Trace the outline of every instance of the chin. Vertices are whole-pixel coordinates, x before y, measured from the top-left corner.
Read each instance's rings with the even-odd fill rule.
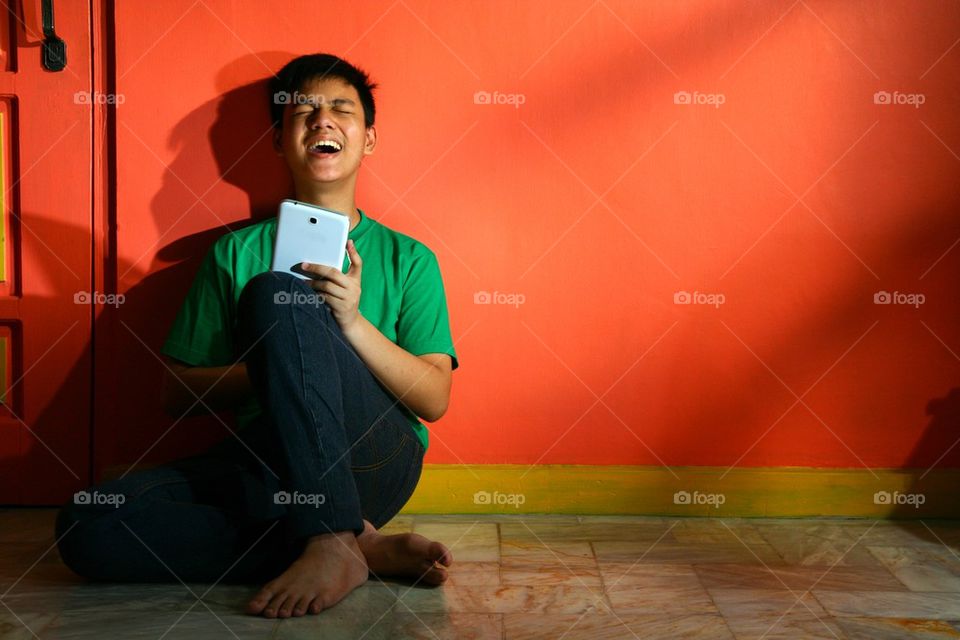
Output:
[[[343,178],[346,174],[341,167],[324,167],[307,164],[301,171],[301,175],[307,178],[317,180],[334,180]]]
[[[316,182],[323,182],[330,183],[342,181],[346,178],[346,174],[340,171],[333,172],[327,171],[320,171],[318,172],[311,172],[309,175],[310,179]]]

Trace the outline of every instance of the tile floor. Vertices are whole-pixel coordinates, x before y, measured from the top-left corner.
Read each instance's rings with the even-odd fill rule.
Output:
[[[258,587],[193,585],[86,585],[59,562],[52,535],[53,509],[9,509],[0,511],[0,638],[368,638],[553,638],[603,640],[609,638],[960,638],[960,522],[902,522],[832,519],[722,519],[585,516],[398,516],[384,532],[415,531],[442,541],[452,548],[456,560],[447,585],[437,589],[372,579],[332,609],[315,616],[275,621],[243,615],[242,606]]]

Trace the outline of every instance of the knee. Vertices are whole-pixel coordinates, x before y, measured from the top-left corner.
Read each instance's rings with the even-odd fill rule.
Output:
[[[93,580],[109,580],[115,577],[111,568],[115,566],[121,546],[125,544],[123,527],[119,523],[122,516],[129,513],[132,498],[118,493],[101,495],[117,496],[118,500],[98,501],[85,500],[84,496],[96,495],[96,489],[76,493],[59,511],[55,521],[56,546],[65,565],[78,575]]]
[[[89,579],[96,579],[102,577],[97,569],[107,567],[108,559],[104,557],[104,553],[111,545],[98,523],[101,514],[85,505],[79,505],[72,500],[61,507],[56,519],[55,526],[56,543],[63,563],[76,574]]]
[[[239,298],[239,305],[244,307],[255,306],[262,302],[273,303],[282,302],[285,295],[300,289],[311,290],[304,280],[290,273],[275,271],[266,271],[252,277],[245,285]]]
[[[318,314],[322,320],[332,319],[328,305],[324,304],[322,295],[314,290],[307,281],[290,273],[274,271],[267,271],[254,276],[245,284],[238,301],[238,318],[241,338],[262,337],[264,328],[274,324],[281,314],[288,314],[297,306]]]

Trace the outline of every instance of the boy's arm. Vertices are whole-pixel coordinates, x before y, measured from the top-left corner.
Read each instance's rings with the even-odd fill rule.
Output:
[[[235,408],[250,396],[253,392],[246,370],[246,362],[239,362],[233,365],[214,367],[193,367],[173,358],[164,355],[163,359],[167,366],[164,379],[164,406],[168,414],[179,417],[193,405],[188,415],[192,415],[206,413],[205,405],[215,412]],[[202,398],[202,403],[197,401],[197,397]]]
[[[449,400],[451,384],[451,360],[448,354],[428,354],[414,356],[389,340],[374,327],[367,323],[375,334],[372,341],[356,338],[355,349],[374,374],[397,397],[402,396],[401,403],[429,423],[438,420],[446,411]],[[254,392],[246,372],[246,363],[240,362],[234,365],[215,367],[194,367],[167,356],[162,356],[167,366],[164,378],[164,406],[169,415],[179,417],[192,406],[187,416],[206,413],[205,404],[215,412],[234,408],[244,401]],[[203,403],[197,401],[199,396]]]
[[[415,356],[390,340],[375,326],[358,313],[355,322],[344,330],[344,334],[354,349],[376,378],[405,406],[418,416],[429,422],[438,421],[447,410],[451,388],[451,357],[446,354],[427,354]]]
[[[347,249],[350,260],[349,270],[345,273],[336,267],[304,262],[301,267],[313,279],[308,283],[312,289],[324,295],[334,317],[348,341],[371,372],[401,404],[418,416],[429,422],[439,420],[447,410],[451,388],[452,358],[448,354],[438,353],[415,355],[393,342],[359,312],[363,261],[351,239],[347,241]],[[422,300],[424,293],[420,284],[424,282],[432,286],[430,280],[439,280],[439,270],[432,252],[425,261],[421,261],[422,267],[434,271],[415,277],[417,284],[404,290],[403,296]],[[430,309],[421,309],[419,305],[408,303],[405,315],[402,310],[400,323],[412,313],[423,312],[428,313]]]

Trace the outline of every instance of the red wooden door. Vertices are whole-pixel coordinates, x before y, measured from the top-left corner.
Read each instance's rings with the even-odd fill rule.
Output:
[[[96,94],[91,94],[90,3],[81,2],[55,2],[55,28],[67,47],[67,68],[56,72],[41,67],[42,30],[40,0],[7,1],[0,25],[0,182],[0,233],[0,400],[0,504],[50,504],[60,502],[90,478],[91,382],[91,327],[98,297],[92,286],[92,139]]]

